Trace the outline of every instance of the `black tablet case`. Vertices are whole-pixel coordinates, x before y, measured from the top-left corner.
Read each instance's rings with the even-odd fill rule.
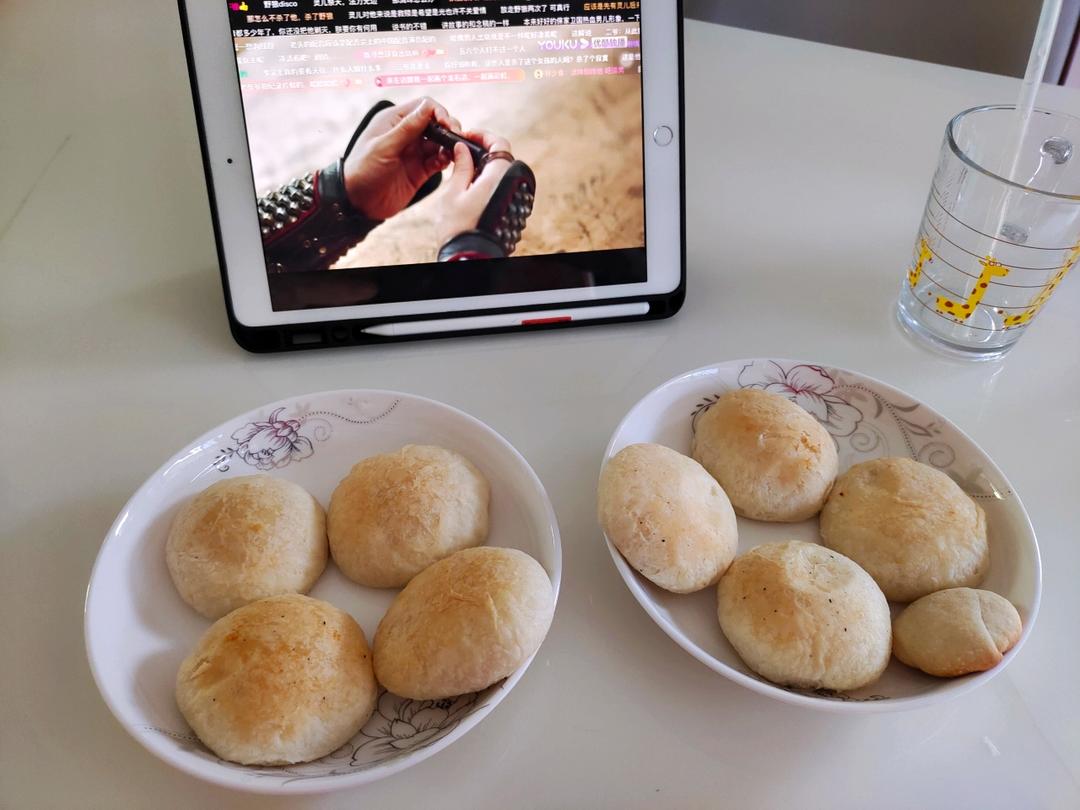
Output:
[[[677,0],[679,109],[678,142],[680,161],[680,283],[672,293],[529,306],[476,309],[460,312],[434,313],[385,318],[346,319],[291,325],[247,326],[237,320],[232,306],[221,225],[219,219],[187,13],[184,0],[178,0],[178,5],[213,226],[226,308],[232,334],[237,343],[248,352],[261,353],[314,349],[337,346],[369,345],[437,338],[570,328],[633,321],[666,319],[677,313],[685,300],[686,286],[685,189],[685,118],[683,16],[683,0]],[[387,323],[532,312],[542,309],[556,309],[569,312],[578,307],[590,307],[647,301],[650,306],[647,315],[560,322],[401,336],[381,336],[364,333],[365,328]]]

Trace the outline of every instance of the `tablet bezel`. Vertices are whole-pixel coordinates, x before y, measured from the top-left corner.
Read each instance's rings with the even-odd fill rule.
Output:
[[[360,329],[374,324],[449,316],[525,311],[539,307],[596,305],[608,302],[649,301],[652,305],[648,317],[668,317],[681,306],[685,285],[682,0],[642,0],[642,59],[647,281],[640,283],[351,306],[273,311],[265,268],[232,34],[226,4],[178,0],[224,290],[233,334],[243,347],[254,350],[317,347],[323,341],[307,341],[301,346],[291,346],[285,336],[299,327],[310,333],[313,327],[334,326],[326,342],[343,343],[372,342]],[[651,134],[660,126],[670,126],[675,138],[667,147],[655,143]]]

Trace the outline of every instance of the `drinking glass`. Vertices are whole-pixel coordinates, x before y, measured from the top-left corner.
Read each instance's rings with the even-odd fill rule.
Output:
[[[897,310],[902,327],[952,355],[975,359],[994,359],[1003,356],[1023,334],[1080,256],[1080,158],[1073,144],[1080,145],[1080,118],[1036,108],[1022,136],[1013,106],[981,106],[961,112],[949,122]]]

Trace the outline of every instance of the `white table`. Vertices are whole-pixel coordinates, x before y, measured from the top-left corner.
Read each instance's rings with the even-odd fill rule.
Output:
[[[1080,280],[1067,283],[1005,363],[983,366],[946,361],[909,343],[893,324],[891,310],[907,261],[945,122],[960,108],[1013,98],[1015,80],[694,23],[687,25],[690,296],[680,316],[664,323],[275,356],[249,356],[232,344],[226,325],[178,26],[171,0],[103,1],[92,5],[10,2],[0,5],[0,333],[3,451],[0,560],[0,807],[311,807],[582,808],[586,807],[1069,808],[1080,806],[1080,648],[1077,644],[1080,493]],[[241,411],[294,393],[352,386],[400,389],[444,400],[490,423],[521,450],[546,484],[561,522],[565,557],[564,587],[552,633],[518,688],[472,734],[414,769],[360,790],[302,801],[234,795],[179,774],[150,756],[113,721],[91,681],[84,654],[81,609],[91,564],[112,519],[138,484],[169,454],[205,429]],[[619,418],[643,393],[680,371],[725,358],[790,355],[859,370],[896,384],[949,416],[988,450],[1022,494],[1040,538],[1045,576],[1043,608],[1033,637],[1006,673],[986,687],[936,710],[854,717],[801,710],[760,697],[712,673],[676,647],[633,601],[611,564],[594,519],[594,482],[602,449]],[[1080,114],[1080,93],[1051,88],[1043,104]]]

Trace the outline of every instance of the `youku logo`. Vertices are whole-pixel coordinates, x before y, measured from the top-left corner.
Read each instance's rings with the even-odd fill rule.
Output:
[[[582,37],[571,39],[559,39],[541,40],[538,44],[540,51],[567,51],[597,49],[618,49],[636,46],[635,41],[631,41],[625,36],[588,37]]]
[[[590,48],[590,40],[583,37],[582,38],[557,40],[543,40],[538,43],[539,50],[544,51],[553,51],[584,50]]]

